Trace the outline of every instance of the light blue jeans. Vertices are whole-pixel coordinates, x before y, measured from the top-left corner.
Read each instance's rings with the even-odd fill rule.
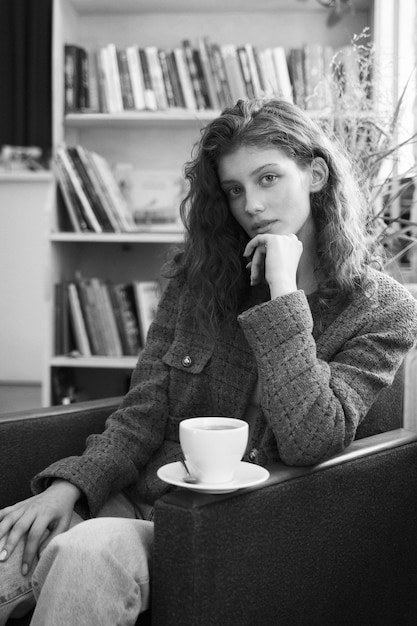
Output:
[[[0,565],[0,626],[4,626],[9,618],[23,615],[36,605],[30,626],[134,626],[139,613],[147,609],[150,603],[150,582],[153,535],[153,522],[143,519],[149,515],[150,507],[135,508],[121,493],[109,500],[99,513],[99,517],[85,521],[74,513],[71,528],[52,540],[26,577],[21,574],[23,543],[17,546],[12,556]]]

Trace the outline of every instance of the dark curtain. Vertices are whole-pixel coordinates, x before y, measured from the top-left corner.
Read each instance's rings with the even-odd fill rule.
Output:
[[[17,146],[40,146],[45,157],[49,156],[52,144],[52,97],[51,74],[52,18],[52,0],[0,0],[0,146],[7,144]]]

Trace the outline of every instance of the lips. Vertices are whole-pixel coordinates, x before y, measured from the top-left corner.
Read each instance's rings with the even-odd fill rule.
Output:
[[[271,220],[269,221],[264,221],[257,223],[253,225],[253,230],[258,234],[263,234],[269,232],[273,224],[275,224],[276,220]]]

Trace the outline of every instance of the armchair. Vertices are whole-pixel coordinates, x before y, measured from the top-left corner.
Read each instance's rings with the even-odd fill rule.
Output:
[[[344,452],[314,467],[293,468],[278,464],[270,468],[271,476],[264,485],[217,496],[178,489],[156,502],[152,616],[141,616],[137,624],[150,623],[159,626],[352,626],[409,625],[417,623],[417,434],[400,427],[392,431],[357,440]],[[29,495],[29,482],[32,475],[55,459],[81,452],[87,435],[101,430],[108,415],[118,405],[118,398],[5,415],[0,422],[0,508]],[[10,626],[29,624],[28,617],[9,621]]]

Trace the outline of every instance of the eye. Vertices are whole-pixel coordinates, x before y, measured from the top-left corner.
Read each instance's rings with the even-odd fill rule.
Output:
[[[225,190],[226,196],[230,198],[234,198],[238,197],[241,193],[242,192],[242,188],[238,186],[235,186]]]
[[[278,177],[276,174],[266,174],[262,176],[260,180],[260,184],[265,185],[270,185],[274,183]]]

